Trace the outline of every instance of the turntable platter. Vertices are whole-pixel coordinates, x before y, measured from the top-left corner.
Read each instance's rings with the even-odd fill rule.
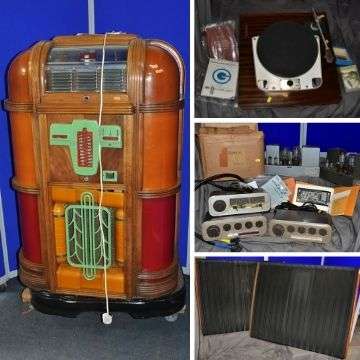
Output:
[[[277,76],[286,78],[290,78],[302,75],[312,68],[316,61],[318,53],[318,45],[315,37],[310,28],[295,22],[289,21],[281,21],[272,24],[266,28],[259,38],[257,45],[257,51],[259,59],[262,64],[268,71]]]

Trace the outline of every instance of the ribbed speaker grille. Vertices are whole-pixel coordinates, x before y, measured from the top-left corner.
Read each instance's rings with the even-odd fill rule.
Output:
[[[252,263],[232,261],[218,261],[206,259],[202,259],[198,261],[199,288],[202,331],[204,335],[227,333],[248,330],[249,326],[250,312],[254,279],[256,271],[256,264]]]
[[[91,67],[87,69],[83,66],[74,68],[64,67],[57,68],[53,66],[46,69],[46,90],[49,92],[70,92],[93,91],[99,91],[100,89],[101,67]],[[104,69],[103,86],[104,91],[109,91],[126,92],[127,84],[127,78],[126,67],[118,67],[110,67]]]
[[[353,303],[356,290],[357,278],[357,270],[324,267],[279,265],[269,264],[261,264],[259,270],[257,281],[251,328],[251,336],[260,339],[341,358],[345,357],[347,340],[349,335],[353,310]]]

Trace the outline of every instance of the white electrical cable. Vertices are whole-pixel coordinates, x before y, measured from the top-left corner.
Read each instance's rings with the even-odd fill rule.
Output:
[[[103,172],[101,148],[100,141],[99,144],[98,150],[99,156],[99,166],[100,188],[100,195],[98,207],[99,207],[98,214],[99,218],[101,239],[103,255],[104,259],[104,268],[103,266],[104,274],[104,286],[106,306],[106,313],[102,314],[103,323],[108,325],[112,323],[112,317],[109,310],[109,300],[107,282],[106,252],[105,238],[102,223],[102,213],[101,209],[103,200],[103,193],[104,189],[103,182]],[[106,42],[108,33],[105,33],[103,42],[102,51],[102,57],[100,79],[100,100],[99,111],[98,124],[100,129],[102,123],[103,103],[103,90],[104,70],[105,60]]]

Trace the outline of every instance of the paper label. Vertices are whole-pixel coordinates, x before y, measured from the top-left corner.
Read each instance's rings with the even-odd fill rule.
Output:
[[[266,191],[269,195],[271,200],[271,208],[275,208],[275,207],[283,202],[287,202],[288,201],[289,193],[288,189],[286,185],[281,178],[277,175],[276,175],[268,181],[262,186],[262,189]]]
[[[256,181],[252,181],[246,184],[248,185],[248,186],[255,189],[258,189],[258,185],[257,185]]]
[[[243,165],[245,161],[246,156],[243,150],[242,150],[237,147],[226,147],[221,150],[221,151],[219,155],[219,166],[222,167],[235,167]]]
[[[239,63],[226,60],[218,59],[210,59],[209,62],[206,74],[201,93],[202,96],[212,97],[226,99],[234,99],[236,94],[238,76],[239,68]]]

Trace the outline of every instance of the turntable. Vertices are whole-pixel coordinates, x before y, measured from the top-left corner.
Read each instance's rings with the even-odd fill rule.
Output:
[[[310,27],[291,21],[280,21],[272,24],[259,36],[254,36],[252,39],[253,54],[256,78],[256,83],[259,89],[265,91],[292,91],[307,90],[319,88],[322,84],[320,40],[319,36],[314,34]]]
[[[239,42],[239,77],[238,96],[240,108],[260,108],[282,106],[299,106],[337,104],[341,99],[341,94],[335,62],[330,63],[325,60],[325,56],[332,48],[326,15],[321,12],[321,28],[328,43],[325,47],[321,34],[315,26],[313,12],[299,12],[295,13],[255,14],[240,15]]]

